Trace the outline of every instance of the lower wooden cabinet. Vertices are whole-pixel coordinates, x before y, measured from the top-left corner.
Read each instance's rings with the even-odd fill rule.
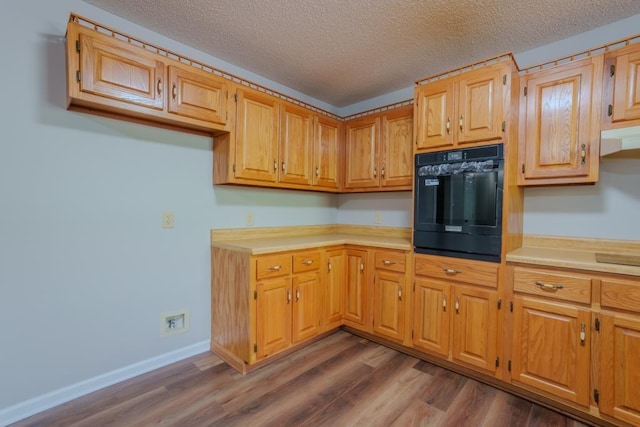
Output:
[[[378,335],[398,341],[403,341],[405,337],[405,325],[407,300],[410,294],[407,289],[406,266],[406,253],[398,251],[388,251],[376,250],[374,256],[373,305],[373,332]]]
[[[426,255],[415,255],[415,273],[413,346],[418,349],[494,375],[498,367],[497,350],[498,313],[501,308],[498,304],[498,272],[499,264]]]
[[[271,279],[257,284],[256,305],[256,322],[257,330],[255,351],[259,360],[288,348],[292,341],[292,304],[291,281],[289,277]]]
[[[352,327],[370,332],[371,326],[370,306],[368,301],[369,295],[368,284],[368,254],[367,250],[348,248],[345,253],[345,309],[343,318],[345,324]]]
[[[340,249],[331,249],[326,251],[326,259],[324,265],[325,270],[321,306],[321,320],[322,330],[325,331],[341,326],[344,310],[345,293],[343,284],[345,279],[345,256],[344,251],[341,247]]]
[[[320,326],[319,309],[320,311],[319,298],[320,277],[318,271],[299,274],[293,276],[292,285],[293,303],[292,308],[293,312],[292,327],[292,340],[294,344],[301,342],[316,335],[320,332]]]

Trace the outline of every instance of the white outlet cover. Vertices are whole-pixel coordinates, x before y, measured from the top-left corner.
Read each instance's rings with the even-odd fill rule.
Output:
[[[189,311],[185,309],[178,311],[170,312],[166,312],[161,315],[160,322],[160,328],[161,336],[169,336],[189,331]],[[176,318],[176,327],[172,329],[169,326],[169,319]]]
[[[175,217],[173,212],[163,212],[162,217],[162,228],[174,228],[175,221]]]

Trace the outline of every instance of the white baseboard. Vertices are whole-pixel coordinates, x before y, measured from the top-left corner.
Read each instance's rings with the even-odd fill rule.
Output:
[[[5,426],[79,397],[103,388],[189,357],[209,350],[211,341],[207,340],[136,363],[124,367],[36,397],[9,407],[0,410],[0,426]]]

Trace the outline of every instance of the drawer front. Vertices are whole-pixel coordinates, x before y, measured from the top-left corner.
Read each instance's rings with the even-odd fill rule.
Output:
[[[636,312],[640,312],[640,279],[637,281],[632,281],[612,279],[602,279],[601,284],[601,306],[610,308],[627,310]]]
[[[415,266],[414,270],[416,275],[440,279],[449,281],[453,280],[455,281],[493,288],[497,288],[499,264],[495,263],[469,260],[447,257],[415,255]]]
[[[261,280],[267,278],[278,277],[291,274],[291,254],[286,255],[271,255],[258,257],[256,260],[256,279]]]
[[[566,273],[541,270],[518,267],[514,267],[514,291],[535,295],[544,296],[566,301],[587,304],[591,303],[591,277],[572,273]]]
[[[308,252],[304,252],[293,254],[293,272],[296,273],[319,270],[320,266],[320,252],[316,251],[312,251]]]
[[[404,273],[406,270],[406,254],[402,252],[384,251],[375,251],[375,268]]]

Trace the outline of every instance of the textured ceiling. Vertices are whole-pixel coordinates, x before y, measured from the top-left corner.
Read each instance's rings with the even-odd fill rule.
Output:
[[[341,107],[410,86],[418,79],[505,52],[518,53],[640,13],[640,0],[322,0],[84,0],[89,3],[164,35],[337,107]]]

